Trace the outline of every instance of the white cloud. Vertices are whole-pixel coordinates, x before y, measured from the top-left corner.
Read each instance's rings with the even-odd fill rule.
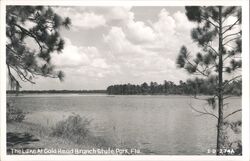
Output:
[[[134,18],[134,14],[133,12],[129,12],[129,20],[127,26],[128,32],[128,36],[133,40],[137,42],[151,42],[155,40],[156,36],[152,28],[146,25],[145,24],[144,22],[140,21],[135,21]]]
[[[195,26],[195,24],[189,21],[186,16],[185,13],[178,11],[172,14],[170,14],[165,8],[160,11],[158,15],[158,19],[156,22],[152,23],[153,30],[155,31],[156,37],[155,41],[152,43],[147,45],[146,48],[152,49],[157,51],[158,50],[160,54],[166,58],[170,58],[175,60],[181,46],[185,45],[189,48],[196,50],[197,48],[196,44],[193,43],[193,41],[190,36],[191,29]]]
[[[157,21],[152,23],[148,25],[143,21],[136,21],[134,17],[134,13],[128,10],[129,19],[123,26],[117,27],[112,26],[108,34],[104,35],[104,41],[109,48],[110,52],[113,57],[112,63],[117,64],[121,67],[122,72],[134,79],[140,79],[146,81],[150,81],[150,79],[161,80],[161,81],[168,78],[173,81],[179,81],[178,78],[185,79],[187,76],[184,71],[177,69],[175,61],[181,46],[184,44],[189,46],[188,48],[196,49],[195,45],[192,41],[190,37],[190,32],[192,27],[194,27],[194,24],[188,21],[185,15],[185,13],[179,12],[170,15],[166,9],[162,9],[159,13]]]
[[[59,67],[74,67],[86,65],[90,63],[90,59],[88,58],[87,54],[83,52],[82,48],[77,46],[73,45],[69,39],[65,38],[65,46],[61,54],[54,53],[52,56],[52,60],[53,64],[54,64]]]
[[[169,14],[167,10],[166,9],[162,9],[159,14],[158,17],[159,18],[157,22],[153,25],[155,30],[159,33],[165,35],[173,35],[176,31],[175,32],[176,24],[175,19],[171,16]]]
[[[175,21],[176,26],[176,30],[181,33],[184,33],[182,32],[186,33],[191,31],[191,29],[195,27],[195,24],[189,21],[186,16],[185,13],[178,11],[174,13],[173,16],[173,17]]]
[[[134,76],[144,76],[141,79],[150,73],[156,76],[158,74],[162,75],[159,73],[166,73],[169,71],[174,70],[176,69],[175,60],[173,60],[160,56],[157,51],[146,50],[143,45],[134,44],[129,41],[126,36],[122,29],[118,27],[112,27],[109,33],[103,37],[107,45],[110,46],[111,52],[111,54],[113,54],[115,58],[112,62],[112,63],[117,64],[122,67],[121,68],[123,73]]]
[[[79,10],[73,9],[75,8],[63,7],[56,7],[54,8],[55,12],[64,17],[68,17],[70,18],[72,22],[72,26],[76,28],[93,29],[101,26],[105,26],[106,25],[106,21],[103,15],[99,15],[93,12],[86,11],[83,9]]]
[[[106,15],[107,17],[107,19],[112,20],[127,20],[129,19],[129,15],[128,14],[131,9],[131,7],[129,6],[125,6],[123,7],[111,7],[109,10],[108,14]]]
[[[181,46],[186,44],[189,49],[195,50],[197,48],[190,38],[190,31],[194,24],[188,21],[184,13],[179,11],[171,14],[165,9],[160,10],[157,19],[153,21],[149,19],[142,20],[138,20],[134,12],[132,12],[130,7],[108,7],[101,10],[97,8],[91,9],[91,7],[80,10],[74,10],[74,6],[69,8],[59,8],[63,16],[67,16],[71,18],[74,26],[80,29],[92,29],[87,31],[94,34],[101,33],[104,38],[94,45],[87,46],[80,42],[73,44],[73,36],[69,39],[66,39],[66,44],[64,50],[60,55],[54,53],[52,60],[57,67],[62,68],[66,75],[66,83],[73,82],[75,88],[80,88],[84,85],[83,89],[104,88],[111,84],[126,83],[139,83],[153,81],[161,82],[167,80],[177,82],[181,79],[187,79],[187,74],[181,70],[177,69],[175,61]],[[105,26],[105,30],[101,30],[98,26]],[[81,34],[79,30],[74,31],[70,30],[70,32],[79,32],[79,37]],[[80,38],[74,40],[78,42]],[[72,85],[68,88],[73,88]],[[76,83],[80,81],[82,83]]]
[[[105,69],[109,67],[106,62],[105,59],[101,58],[96,58],[98,59],[94,59],[92,63],[92,66],[95,67],[100,68],[104,68]]]
[[[96,15],[96,14],[91,12],[91,13],[76,14],[73,18],[72,20],[72,24],[78,27],[89,28],[95,28],[100,26],[104,26],[106,23],[106,21],[102,15]]]
[[[143,47],[143,46],[135,44],[128,40],[122,28],[120,27],[112,27],[107,35],[104,35],[104,42],[108,45],[111,50],[111,52],[117,56],[118,57],[136,57],[146,55],[155,55],[156,53],[149,51],[144,50]]]
[[[109,67],[109,65],[107,65],[106,61],[99,52],[97,48],[95,47],[84,47],[82,46],[80,47],[73,44],[72,43],[68,38],[65,38],[65,44],[66,44],[61,54],[53,53],[52,58],[52,63],[56,65],[58,68],[69,69],[71,68],[72,69],[84,67],[86,69],[91,70],[94,68],[104,69]]]
[[[104,35],[104,42],[108,43],[110,47],[111,50],[114,50],[120,52],[124,49],[125,48],[123,47],[128,45],[128,43],[124,41],[126,37],[123,31],[120,27],[112,27],[107,35]]]
[[[134,52],[139,49],[138,48],[130,42],[128,41],[124,32],[122,28],[120,27],[112,27],[107,35],[104,35],[104,41],[109,47],[112,53],[114,53],[117,57],[120,56],[127,56],[132,52]]]
[[[127,9],[127,14],[128,18],[124,22],[122,26],[118,26],[121,28],[123,36],[120,36],[120,38],[125,37],[129,40],[131,44],[136,44],[141,45],[141,49],[164,50],[169,52],[178,48],[185,43],[191,44],[192,42],[190,38],[190,31],[195,25],[189,21],[186,17],[185,13],[178,11],[171,15],[166,9],[163,9],[159,12],[157,21],[155,22],[148,20],[147,23],[144,21],[136,21],[135,16],[133,12]],[[122,43],[115,43],[117,47],[121,49]],[[119,42],[122,40],[115,39]],[[128,46],[128,42],[126,45],[124,43],[123,45]],[[135,49],[133,47],[128,49]],[[121,33],[118,33],[117,36]]]

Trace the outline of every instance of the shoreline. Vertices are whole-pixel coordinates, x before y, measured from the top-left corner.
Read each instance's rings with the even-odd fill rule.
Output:
[[[25,122],[15,122],[7,123],[7,140],[10,135],[16,137],[26,137],[26,139],[23,139],[23,142],[19,141],[16,145],[11,146],[9,141],[7,141],[7,146],[6,150],[8,155],[144,155],[148,153],[146,153],[137,148],[130,148],[117,146],[112,144],[108,142],[103,138],[95,136],[91,133],[84,139],[83,143],[76,143],[69,139],[55,136],[51,136],[51,127],[47,127],[37,124],[24,121]]]
[[[95,137],[90,134],[84,139],[84,143],[80,144],[74,142],[66,138],[54,136],[51,135],[52,131],[52,127],[46,127],[42,125],[37,124],[24,121],[22,122],[15,122],[7,123],[7,139],[9,134],[15,137],[17,137],[18,135],[20,141],[15,143],[14,142],[12,147],[11,144],[7,142],[7,148],[8,154],[13,155],[18,155],[16,154],[10,154],[12,148],[13,149],[85,149],[100,148],[104,148],[108,145],[104,145],[103,140],[100,138]],[[103,143],[103,145],[99,144],[100,143],[98,142]],[[19,136],[27,137],[23,138]],[[45,155],[47,154],[43,154],[41,155]]]
[[[194,97],[194,95],[176,94],[116,94],[98,93],[19,93],[18,95],[14,94],[8,94],[7,92],[6,97],[21,97],[32,96],[30,97],[42,96],[46,97],[47,95],[54,96],[66,96],[64,97],[71,96],[99,96],[112,97],[129,96],[133,96],[138,97],[142,96],[149,97],[192,97],[190,98],[197,99],[195,98]],[[242,98],[242,95],[233,95],[235,96],[227,95],[223,95],[226,96],[231,96],[231,98]],[[199,94],[201,95],[196,95],[197,98],[200,97],[209,97],[214,95],[205,95]]]

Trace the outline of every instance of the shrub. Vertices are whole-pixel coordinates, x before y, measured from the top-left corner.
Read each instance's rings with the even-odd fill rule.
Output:
[[[23,112],[23,110],[13,106],[11,103],[7,103],[6,108],[7,106],[6,113],[7,113],[6,116],[7,122],[14,122],[12,121],[18,122],[22,122],[25,118],[26,113]]]
[[[242,155],[242,143],[240,135],[241,135],[242,127],[242,121],[240,120],[236,121],[226,121],[224,122],[225,136],[223,142],[224,140],[224,145],[225,149],[232,149],[235,151],[232,154],[227,152],[225,155]]]
[[[90,123],[90,122],[88,119],[84,118],[79,115],[74,114],[70,116],[65,120],[59,121],[52,129],[52,136],[55,136],[65,138],[70,140],[76,143],[82,143],[84,139],[87,135],[89,133],[89,129],[88,127]]]

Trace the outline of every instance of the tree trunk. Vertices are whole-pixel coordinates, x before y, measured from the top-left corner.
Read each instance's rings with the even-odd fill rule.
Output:
[[[222,8],[223,7],[219,6],[219,50],[219,59],[218,74],[219,78],[218,91],[218,117],[217,134],[217,150],[216,154],[219,155],[220,155],[220,149],[224,148],[223,147],[224,138],[223,125],[223,59],[223,54],[222,29]]]

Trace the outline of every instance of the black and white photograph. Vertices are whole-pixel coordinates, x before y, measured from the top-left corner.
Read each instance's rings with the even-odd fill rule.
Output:
[[[59,5],[6,5],[6,40],[4,44],[6,48],[5,60],[6,74],[6,115],[0,115],[6,117],[6,152],[7,156],[32,155],[106,155],[181,156],[242,156],[244,151],[242,139],[242,125],[244,121],[242,117],[244,108],[242,104],[243,83],[242,47],[244,43],[242,31],[242,5],[179,5],[175,6],[161,5],[108,5],[79,5],[65,6]]]

